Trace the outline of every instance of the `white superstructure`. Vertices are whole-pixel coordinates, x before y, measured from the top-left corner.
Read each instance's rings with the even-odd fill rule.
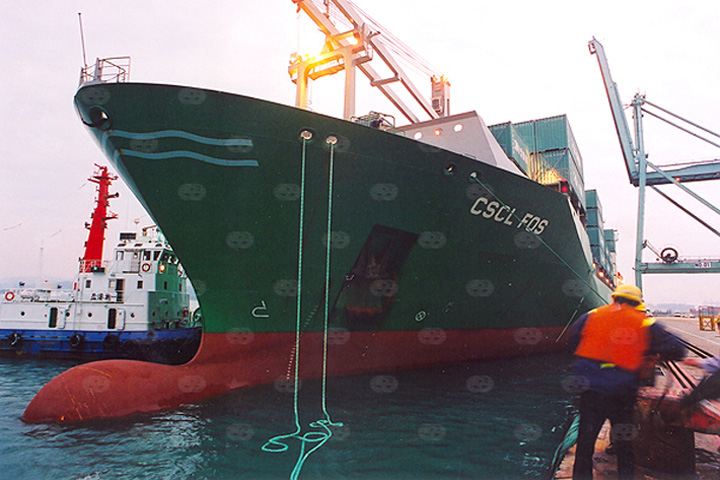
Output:
[[[83,268],[82,261],[72,289],[25,288],[21,287],[5,290],[0,298],[0,330],[66,330],[102,332],[164,330],[187,326],[191,323],[189,304],[188,283],[180,265],[170,246],[153,225],[144,229],[139,237],[134,233],[121,233],[119,243],[115,246],[112,260],[104,262],[89,269]]]

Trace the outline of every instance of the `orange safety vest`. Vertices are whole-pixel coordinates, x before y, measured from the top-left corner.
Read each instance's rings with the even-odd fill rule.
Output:
[[[574,355],[610,364],[630,371],[637,372],[643,364],[650,345],[650,335],[648,326],[653,322],[648,322],[645,314],[630,306],[615,303],[596,309],[589,314],[582,332],[580,342]]]

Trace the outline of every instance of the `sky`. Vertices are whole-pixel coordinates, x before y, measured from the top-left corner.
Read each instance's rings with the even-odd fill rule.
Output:
[[[227,91],[293,105],[295,91],[287,72],[290,53],[313,46],[317,37],[305,19],[300,19],[291,0],[138,1],[80,0],[0,0],[3,14],[0,20],[0,279],[13,277],[73,278],[82,252],[95,192],[87,180],[96,164],[109,164],[77,118],[72,102],[84,60],[77,13],[82,12],[87,63],[98,57],[132,56],[131,81],[178,84]],[[629,184],[596,58],[589,53],[587,43],[594,36],[603,44],[623,103],[630,103],[636,93],[646,94],[648,100],[719,133],[720,89],[716,88],[720,73],[720,2],[707,0],[685,3],[663,0],[610,0],[597,4],[572,0],[437,1],[423,0],[355,0],[357,5],[451,79],[451,113],[475,110],[490,124],[567,114],[583,157],[586,187],[599,190],[606,227],[618,230],[618,266],[625,279],[633,282],[638,190]],[[720,258],[720,239],[649,190],[644,238],[659,249],[673,245],[683,257]],[[720,304],[720,274],[643,276],[646,303]],[[645,149],[653,163],[664,164],[720,158],[719,150],[645,116]],[[110,223],[107,236],[110,248],[120,233],[153,223],[120,179],[113,186],[120,195],[110,206],[120,217]],[[322,79],[313,86],[312,109],[322,113],[342,115],[342,104],[335,79]],[[392,110],[379,94],[358,76],[358,112]],[[718,215],[677,189],[662,188],[718,230]],[[720,183],[714,181],[687,185],[708,201],[720,206]],[[644,261],[655,261],[655,256],[647,251]]]

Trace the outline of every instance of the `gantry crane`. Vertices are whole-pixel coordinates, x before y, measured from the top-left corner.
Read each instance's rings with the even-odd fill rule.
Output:
[[[590,52],[597,57],[630,182],[639,189],[635,265],[635,281],[637,286],[642,287],[642,273],[720,273],[720,259],[699,259],[695,261],[683,261],[674,249],[668,247],[659,253],[644,239],[645,190],[648,186],[714,233],[720,237],[720,232],[696,216],[656,187],[662,184],[674,184],[718,214],[720,210],[688,188],[683,183],[720,179],[720,159],[673,166],[661,167],[650,162],[645,151],[642,120],[644,112],[710,144],[720,148],[719,140],[711,140],[689,128],[693,127],[703,133],[720,139],[720,135],[648,101],[643,94],[636,94],[632,102],[635,138],[633,142],[618,91],[617,86],[612,79],[604,50],[600,42],[593,38],[589,43]],[[644,248],[649,248],[660,257],[661,262],[642,263],[642,253]],[[663,115],[671,116],[675,120],[670,120]],[[682,122],[687,126],[679,125],[676,121]]]
[[[432,119],[449,114],[449,83],[445,77],[430,66],[370,17],[348,0],[291,0],[316,23],[326,38],[322,52],[317,55],[304,55],[298,52],[292,56],[289,72],[296,85],[296,107],[308,108],[308,81],[345,70],[345,90],[344,119],[350,119],[354,116],[355,102],[355,66],[368,78],[372,85],[379,89],[410,123],[418,123],[420,119],[392,87],[398,83],[408,92],[412,100],[421,108],[422,114]],[[396,57],[404,58],[430,76],[432,84],[432,99],[430,103],[412,82]],[[382,76],[370,63],[376,55],[390,73]]]

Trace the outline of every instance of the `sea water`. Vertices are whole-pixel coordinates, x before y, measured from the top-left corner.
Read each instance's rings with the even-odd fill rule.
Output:
[[[564,437],[564,426],[572,410],[572,394],[562,387],[572,359],[564,355],[548,355],[509,360],[461,364],[420,370],[373,374],[327,379],[324,403],[321,397],[322,380],[304,380],[296,396],[293,389],[272,385],[241,389],[207,401],[164,412],[125,419],[74,425],[28,425],[19,418],[30,399],[48,380],[74,364],[67,362],[0,357],[0,460],[0,479],[176,479],[290,479],[294,468],[299,467],[298,479],[418,480],[542,478],[547,472],[555,449]],[[332,436],[301,463],[299,455],[313,447],[293,438],[286,440],[287,451],[277,453],[262,451],[262,446],[273,436],[295,432],[297,410],[302,431],[317,431],[308,425],[324,404],[334,426]]]

